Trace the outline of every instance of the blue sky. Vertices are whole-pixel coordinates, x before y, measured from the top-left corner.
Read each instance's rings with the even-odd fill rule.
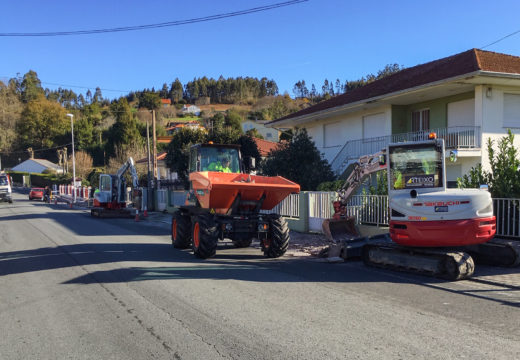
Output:
[[[208,22],[150,30],[75,36],[41,37],[0,37],[0,80],[35,70],[44,86],[53,89],[61,86],[82,93],[99,85],[105,97],[114,98],[134,90],[154,87],[159,90],[164,82],[169,84],[177,77],[184,83],[196,77],[229,77],[248,76],[273,78],[277,83],[282,94],[285,90],[292,96],[293,84],[302,79],[320,89],[324,79],[355,80],[369,73],[376,73],[386,65],[395,63],[408,67],[458,53],[473,48],[480,48],[520,29],[520,1],[451,0],[423,1],[410,0],[374,1],[309,0],[303,3],[268,11]],[[0,2],[0,33],[67,31],[111,28],[189,19],[247,9],[277,3],[285,0],[261,0],[121,1],[100,0],[80,1],[64,1],[19,0]],[[520,33],[484,49],[520,56]]]

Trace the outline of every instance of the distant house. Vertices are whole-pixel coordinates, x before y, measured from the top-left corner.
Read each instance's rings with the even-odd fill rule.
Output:
[[[167,107],[171,105],[171,100],[169,99],[161,99],[161,103],[163,107]]]
[[[169,126],[165,128],[167,134],[171,135],[175,133],[177,131],[183,128],[188,128],[193,130],[196,129],[206,129],[197,121],[191,121],[189,122],[180,122],[176,123],[172,122],[168,124]]]
[[[64,173],[63,168],[47,160],[43,159],[27,159],[11,169],[12,171],[16,171],[32,173],[42,173],[46,170],[50,170],[60,174]]]
[[[267,121],[259,121],[247,120],[242,123],[242,128],[245,133],[249,130],[256,129],[266,140],[271,141],[277,142],[279,139],[279,131],[273,128],[269,128],[264,125]]]
[[[255,138],[253,138],[257,145],[261,158],[264,159],[268,156],[269,152],[275,149],[276,149],[279,144],[279,143],[266,140],[254,137]]]
[[[177,172],[171,172],[169,168],[167,167],[166,162],[166,158],[167,152],[165,151],[157,154],[157,176],[158,180],[175,181],[177,178]],[[147,157],[136,161],[136,164],[146,165],[148,161]],[[151,162],[153,162],[152,160],[151,158]]]
[[[181,111],[182,111],[183,114],[191,114],[197,116],[199,116],[201,112],[201,110],[198,106],[194,105],[184,105]]]

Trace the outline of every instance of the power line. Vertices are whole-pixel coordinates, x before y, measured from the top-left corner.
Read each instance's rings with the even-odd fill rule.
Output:
[[[497,43],[502,41],[503,40],[519,33],[520,33],[520,30],[518,30],[505,36],[495,41],[480,48],[480,49],[484,49]]]
[[[157,28],[170,27],[184,25],[217,20],[265,11],[283,7],[290,6],[309,1],[310,0],[292,0],[264,6],[252,8],[245,10],[231,12],[214,15],[183,20],[172,21],[160,23],[134,26],[101,29],[73,31],[53,32],[27,33],[0,33],[0,37],[45,37],[58,36],[81,35],[87,35],[103,33],[134,31],[144,30]]]
[[[55,146],[55,147],[32,150],[32,152],[36,153],[37,152],[47,151],[64,147],[66,147],[72,144],[72,142],[61,145]],[[0,151],[0,154],[9,154],[7,155],[14,154],[26,154],[27,152],[27,150],[22,150],[20,151]],[[74,141],[75,144],[79,144],[79,142],[78,141]]]

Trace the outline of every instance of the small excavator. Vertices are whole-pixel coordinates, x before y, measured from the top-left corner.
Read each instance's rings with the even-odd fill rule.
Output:
[[[361,255],[365,265],[418,273],[451,280],[467,279],[473,274],[475,266],[474,261],[501,266],[517,266],[520,262],[520,246],[514,242],[494,238],[496,231],[496,219],[493,213],[493,201],[486,186],[479,189],[448,189],[446,185],[445,156],[444,140],[437,138],[435,133],[431,133],[428,140],[423,141],[389,144],[387,148],[375,154],[361,157],[338,193],[338,200],[333,203],[335,213],[333,218],[324,221],[322,225],[325,236],[333,241],[344,245],[345,253]],[[356,226],[356,218],[347,215],[348,200],[362,184],[368,175],[387,169],[390,220],[389,225],[389,234],[369,238],[360,236]],[[456,161],[456,152],[452,152],[449,160]]]
[[[125,177],[126,172],[130,171],[133,191],[137,191],[138,183],[138,177],[134,161],[131,157],[118,169],[116,175],[108,174],[101,174],[99,180],[99,191],[94,192],[94,206],[91,210],[91,216],[96,217],[116,218],[117,217],[134,217],[132,209],[127,206],[126,195],[126,191],[127,185]]]

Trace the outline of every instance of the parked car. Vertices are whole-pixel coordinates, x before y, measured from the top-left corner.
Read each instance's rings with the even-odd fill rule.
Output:
[[[31,188],[29,195],[29,200],[38,199],[43,201],[44,199],[44,189],[42,188]]]

